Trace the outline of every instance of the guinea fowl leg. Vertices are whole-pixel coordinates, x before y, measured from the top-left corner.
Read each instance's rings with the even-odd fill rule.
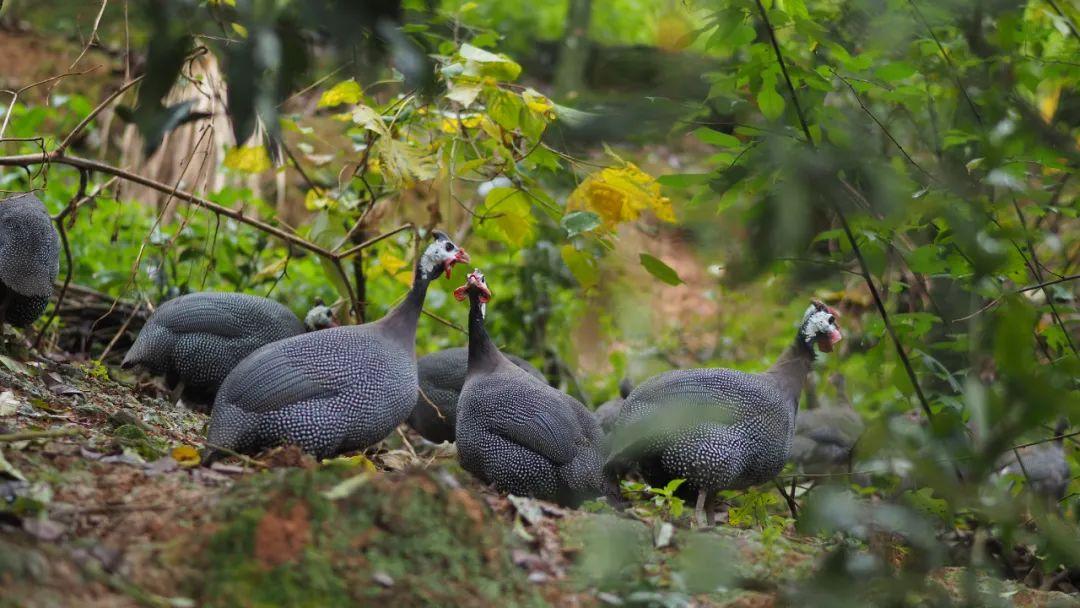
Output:
[[[698,526],[703,528],[709,525],[706,516],[706,503],[709,502],[708,492],[703,489],[699,489],[698,495],[695,508],[695,520]]]
[[[7,350],[7,343],[4,332],[6,317],[6,311],[8,307],[10,299],[6,288],[0,283],[0,350]]]
[[[708,527],[715,527],[716,523],[716,508],[717,496],[715,492],[709,492],[705,504],[706,518]]]

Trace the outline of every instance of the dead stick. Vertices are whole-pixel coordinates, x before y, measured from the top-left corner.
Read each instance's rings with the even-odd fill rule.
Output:
[[[67,428],[38,431],[23,431],[5,434],[0,434],[0,443],[14,442],[27,440],[57,438],[76,435],[80,435],[85,432],[83,428],[79,427],[67,427]]]

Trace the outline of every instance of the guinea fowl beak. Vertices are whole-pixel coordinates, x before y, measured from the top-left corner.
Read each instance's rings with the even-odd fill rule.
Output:
[[[817,340],[818,347],[822,352],[831,353],[835,344],[842,340],[842,335],[840,331],[836,329],[826,335],[820,336]]]
[[[448,259],[445,263],[444,266],[445,275],[448,280],[451,276],[453,265],[457,263],[464,263],[466,264],[470,262],[470,257],[466,250],[459,248],[453,258]]]

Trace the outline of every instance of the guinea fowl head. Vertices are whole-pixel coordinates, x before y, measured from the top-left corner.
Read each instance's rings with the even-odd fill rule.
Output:
[[[322,300],[316,300],[315,305],[309,310],[305,316],[304,321],[305,328],[309,331],[314,331],[339,326],[333,308],[322,303]]]
[[[834,345],[842,339],[842,335],[837,325],[838,313],[832,308],[817,300],[811,300],[811,304],[806,311],[799,329],[798,340],[804,345],[812,350],[815,343],[822,352],[831,352]]]
[[[447,235],[440,231],[433,231],[432,235],[434,239],[425,250],[418,263],[419,270],[424,279],[430,281],[435,279],[443,272],[449,279],[454,263],[468,263],[470,258],[467,252],[453,243]]]
[[[466,284],[458,288],[453,292],[456,299],[462,301],[466,299],[470,293],[477,293],[480,304],[486,304],[493,296],[487,285],[484,274],[477,268],[467,276]]]

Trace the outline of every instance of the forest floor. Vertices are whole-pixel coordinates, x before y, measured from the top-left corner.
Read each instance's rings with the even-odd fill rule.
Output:
[[[642,605],[765,606],[787,604],[786,589],[815,572],[830,544],[786,530],[778,536],[724,524],[706,532],[689,529],[686,518],[635,508],[620,516],[601,504],[574,512],[535,500],[495,495],[457,468],[452,445],[429,446],[404,431],[370,452],[318,463],[294,449],[278,449],[251,460],[228,459],[207,469],[196,460],[207,419],[155,395],[154,387],[132,386],[132,377],[94,363],[65,363],[23,355],[0,357],[0,606],[166,606],[365,605],[383,601],[395,606],[448,605]],[[985,581],[985,591],[1019,606],[1080,605],[1067,595],[1030,589],[1018,584]],[[935,578],[943,592],[956,596],[961,588],[957,569],[942,569]]]

